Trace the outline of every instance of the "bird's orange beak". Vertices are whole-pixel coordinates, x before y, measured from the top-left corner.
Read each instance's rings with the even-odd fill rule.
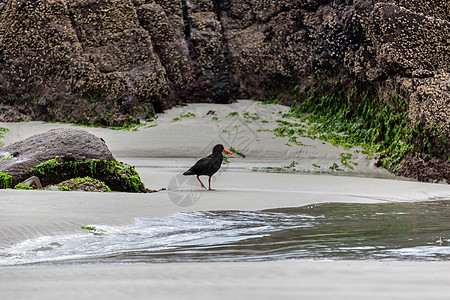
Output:
[[[234,154],[225,149],[223,149],[223,152],[225,152],[231,155],[232,155]]]

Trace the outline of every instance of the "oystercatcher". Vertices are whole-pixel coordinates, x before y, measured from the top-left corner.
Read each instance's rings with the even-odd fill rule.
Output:
[[[197,161],[190,169],[183,173],[183,175],[196,175],[198,180],[203,188],[207,189],[202,182],[199,177],[201,175],[205,175],[209,176],[209,190],[211,190],[211,178],[220,168],[222,163],[223,157],[222,151],[232,155],[234,154],[224,149],[222,144],[218,144],[213,147],[212,154]]]

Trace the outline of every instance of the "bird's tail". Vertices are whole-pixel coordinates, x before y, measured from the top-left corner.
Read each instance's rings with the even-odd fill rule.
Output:
[[[187,175],[195,175],[195,173],[191,170],[188,170],[182,174],[186,176]]]

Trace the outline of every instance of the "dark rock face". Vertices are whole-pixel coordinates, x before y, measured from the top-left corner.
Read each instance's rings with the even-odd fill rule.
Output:
[[[399,175],[414,179],[420,181],[424,182],[437,183],[446,183],[450,184],[450,162],[437,159],[430,159],[429,157],[421,158],[416,156],[410,155],[401,162],[402,168],[396,172],[398,176]]]
[[[0,0],[0,120],[54,120],[111,125],[119,125],[133,117],[144,117],[145,111],[158,112],[182,102],[208,102],[227,103],[233,98],[261,98],[268,92],[290,103],[292,96],[287,92],[297,83],[300,87],[300,98],[308,82],[319,84],[322,80],[339,81],[343,90],[354,83],[388,101],[394,92],[408,102],[408,116],[414,122],[420,121],[428,128],[440,126],[445,137],[450,137],[450,38],[450,2],[446,0],[298,0],[95,0]]]
[[[13,185],[25,180],[29,173],[30,169],[44,162],[57,157],[62,161],[82,161],[88,159],[115,160],[103,140],[81,129],[54,129],[42,134],[38,134],[21,141],[5,146],[0,146],[0,157],[8,158],[0,161],[0,171],[8,173],[13,177]]]
[[[133,107],[147,105],[149,109],[160,111],[172,106],[175,102],[169,95],[170,90],[166,70],[155,52],[149,32],[140,25],[135,8],[130,1],[120,0],[108,0],[104,1],[90,0],[69,1],[57,0],[13,0],[8,2],[1,10],[0,33],[0,66],[1,70],[0,93],[4,101],[15,108],[3,107],[0,115],[3,120],[55,119],[88,123],[107,123],[111,118],[120,124],[121,116],[133,113]]]

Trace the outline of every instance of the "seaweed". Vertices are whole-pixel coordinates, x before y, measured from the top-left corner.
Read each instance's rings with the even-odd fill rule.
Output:
[[[0,139],[4,138],[4,133],[8,131],[8,129],[0,127]],[[4,145],[3,144],[0,140],[0,145]]]
[[[38,176],[44,186],[51,184],[56,184],[66,180],[79,177],[90,177],[104,182],[111,190],[116,191],[133,192],[137,193],[141,192],[145,192],[145,187],[138,174],[133,167],[127,164],[120,162],[108,160],[91,159],[78,162],[76,161],[69,161],[59,162],[58,159],[52,159],[42,163],[30,170],[28,176]]]
[[[97,230],[96,227],[92,226],[81,226],[81,229],[84,229],[90,231],[95,231]]]
[[[14,189],[27,190],[33,190],[34,188],[30,186],[26,185],[22,183],[17,184],[15,187],[14,185]]]
[[[7,189],[12,188],[13,180],[12,176],[9,173],[0,171],[0,189]]]
[[[88,191],[102,191],[111,192],[111,189],[103,182],[97,179],[92,178],[87,176],[88,177],[79,178],[81,177],[74,178],[64,181],[59,184],[58,185],[58,189],[62,191],[80,190],[78,189],[80,189]]]
[[[442,151],[436,146],[436,141],[443,143],[448,142],[437,125],[427,129],[419,122],[412,126],[406,112],[406,102],[393,94],[388,104],[381,99],[368,97],[366,93],[360,93],[355,87],[346,92],[329,92],[319,96],[316,88],[310,86],[310,96],[300,103],[296,97],[289,112],[283,116],[284,120],[278,120],[278,127],[273,130],[275,136],[288,137],[290,142],[295,145],[298,137],[304,137],[312,139],[319,139],[348,150],[357,146],[364,148],[363,153],[373,157],[377,155],[380,159],[379,164],[391,171],[401,168],[400,162],[409,153],[415,153],[421,155],[440,156]],[[346,155],[341,155],[341,163],[351,169],[355,163],[351,162]]]
[[[180,121],[181,119],[193,117],[195,118],[196,116],[194,113],[188,112],[184,114],[182,114],[178,117],[176,117],[171,121],[173,122]]]
[[[240,156],[243,158],[244,158],[246,157],[244,153],[243,153],[239,150],[235,149],[234,147],[230,147],[230,150],[231,152]]]

